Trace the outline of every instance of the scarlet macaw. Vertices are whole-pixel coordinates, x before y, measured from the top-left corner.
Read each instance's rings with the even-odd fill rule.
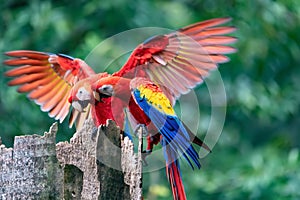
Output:
[[[154,37],[139,45],[133,52],[120,71],[113,74],[113,76],[120,76],[132,78],[135,76],[143,76],[148,77],[160,85],[173,104],[180,95],[186,93],[193,87],[202,82],[203,77],[207,75],[209,71],[216,68],[218,63],[229,61],[223,54],[235,52],[235,49],[225,45],[236,41],[234,37],[221,35],[233,32],[236,28],[227,26],[219,26],[231,20],[227,18],[218,18],[194,24],[169,34]],[[102,102],[96,101],[91,92],[90,86],[94,79],[95,73],[84,61],[61,54],[51,54],[39,52],[27,51],[13,51],[6,54],[17,58],[5,61],[6,65],[24,65],[6,73],[7,76],[17,76],[17,78],[11,81],[9,85],[21,85],[18,92],[30,92],[29,98],[34,100],[37,104],[41,105],[41,110],[49,112],[49,117],[54,117],[62,122],[67,115],[71,105],[66,101],[70,95],[69,101],[77,110],[82,111],[89,101],[91,104],[91,113],[89,107],[85,109],[86,113],[80,113],[73,109],[69,123],[70,127],[76,120],[78,129],[89,115],[89,112],[93,116],[96,126],[106,123],[106,119],[112,119],[117,121],[117,125],[122,128],[123,116],[122,114],[113,115],[111,107],[111,102],[108,98]],[[159,140],[153,141],[152,142],[150,137],[147,150],[152,148],[151,142],[155,143]],[[100,77],[110,76],[106,73],[97,75]],[[121,107],[116,106],[114,110]],[[165,90],[163,86],[167,86]]]
[[[132,53],[127,61],[120,70],[112,75],[133,79],[135,77],[145,77],[150,79],[158,85],[164,93],[159,92],[157,93],[167,96],[170,101],[171,107],[180,95],[186,93],[191,89],[202,82],[204,77],[212,70],[216,68],[218,63],[228,62],[228,58],[224,54],[235,52],[235,49],[227,45],[237,40],[233,37],[223,35],[235,32],[235,27],[225,26],[220,26],[229,21],[229,18],[218,18],[194,24],[165,35],[156,36],[139,45]],[[61,122],[65,119],[70,109],[70,101],[77,110],[73,109],[69,124],[71,127],[77,120],[77,129],[81,126],[83,121],[92,114],[96,126],[105,123],[106,119],[115,119],[112,110],[120,108],[125,105],[121,104],[115,108],[111,108],[112,103],[110,98],[104,99],[98,102],[98,97],[93,95],[91,86],[96,80],[111,76],[105,73],[97,74],[82,60],[61,54],[55,54],[22,50],[7,52],[6,55],[16,58],[4,62],[5,64],[15,66],[21,66],[7,72],[6,75],[17,78],[9,82],[9,85],[20,85],[18,92],[30,92],[28,97],[41,106],[41,110],[48,112],[50,117],[53,117]],[[187,155],[183,154],[188,161],[188,155],[199,168],[200,165],[197,156],[192,148],[188,145],[192,137],[186,135],[186,132],[190,133],[183,125],[180,121],[175,120],[177,127],[183,134],[179,134],[182,139],[182,141],[172,137],[172,132],[165,132],[164,138],[162,142],[166,151],[170,153],[166,158],[168,166],[167,168],[173,191],[178,198],[185,197],[184,192],[179,174],[178,165],[174,155],[181,152],[187,147]],[[171,146],[167,145],[172,139],[178,142],[173,145],[175,149]],[[171,113],[167,113],[170,119],[178,119]],[[136,116],[142,112],[133,111]],[[84,107],[86,112],[77,112],[83,110]],[[167,131],[171,127],[165,127]],[[122,126],[122,124],[117,123],[117,125]],[[171,138],[167,137],[171,133]],[[122,118],[122,114],[118,117]]]
[[[187,199],[184,190],[181,178],[179,164],[178,160],[179,156],[183,156],[188,162],[193,169],[193,164],[200,168],[199,156],[191,144],[193,142],[203,147],[209,151],[210,150],[204,143],[188,130],[175,114],[171,103],[159,86],[155,84],[151,81],[141,77],[130,79],[119,77],[106,77],[101,79],[92,85],[93,89],[101,95],[104,96],[109,97],[113,96],[120,99],[125,102],[123,105],[127,105],[130,111],[138,122],[138,123],[147,125],[151,121],[159,131],[162,137],[161,142],[163,149],[166,162],[166,171],[171,186],[174,199],[177,200]],[[137,113],[137,107],[139,110]]]
[[[234,32],[236,28],[229,26],[220,26],[229,21],[229,18],[216,18],[191,25],[169,34],[156,36],[139,45],[132,53],[127,61],[119,71],[111,75],[130,78],[139,77],[147,77],[160,86],[173,105],[178,97],[202,82],[204,77],[208,75],[208,72],[216,68],[218,63],[228,62],[228,58],[224,54],[235,52],[235,49],[226,45],[234,42],[236,38],[223,35]],[[110,99],[103,100],[103,102],[98,102],[95,98],[90,88],[92,82],[96,79],[109,76],[107,73],[96,74],[84,61],[62,54],[55,54],[24,50],[7,52],[6,55],[16,58],[4,62],[6,65],[21,66],[11,70],[6,73],[7,76],[17,77],[8,83],[11,85],[21,85],[18,90],[20,92],[30,92],[28,97],[36,102],[40,106],[42,111],[48,112],[50,117],[53,117],[61,122],[65,119],[70,109],[70,101],[78,111],[73,109],[69,124],[71,127],[77,120],[77,129],[81,126],[83,121],[88,117],[92,115],[97,126],[106,122],[106,119],[113,119],[117,121],[117,125],[121,126],[123,116],[116,116],[120,119],[116,120],[111,111],[111,103]],[[85,113],[78,113],[85,107]]]

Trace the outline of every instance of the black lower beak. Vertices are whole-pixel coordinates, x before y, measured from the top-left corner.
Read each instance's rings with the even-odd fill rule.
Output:
[[[101,100],[104,98],[110,98],[112,96],[105,94],[101,93],[99,94],[100,98],[100,102],[104,102]]]

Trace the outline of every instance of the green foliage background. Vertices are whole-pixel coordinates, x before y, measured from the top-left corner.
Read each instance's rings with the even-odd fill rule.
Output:
[[[74,57],[85,58],[96,45],[110,36],[129,29],[148,26],[176,29],[195,22],[211,18],[229,16],[233,18],[232,24],[239,29],[234,35],[240,39],[234,46],[239,50],[236,54],[230,56],[231,62],[221,65],[220,70],[226,89],[228,101],[226,121],[223,132],[212,153],[202,160],[203,166],[201,170],[192,171],[184,165],[182,171],[188,199],[300,199],[299,142],[300,114],[299,110],[300,98],[300,0],[280,0],[276,1],[266,0],[245,1],[205,0],[198,1],[194,0],[169,1],[157,0],[153,1],[135,0],[124,1],[120,0],[101,1],[95,0],[75,0],[71,1],[61,0],[28,1],[22,0],[6,0],[0,4],[0,52],[21,49],[25,49],[68,54]],[[18,94],[15,89],[6,85],[8,78],[0,76],[0,135],[5,146],[12,146],[13,137],[16,135],[37,133],[42,134],[54,122],[23,94]],[[163,170],[145,174],[144,181],[144,189],[145,199],[171,199],[171,193]],[[74,132],[65,123],[59,126],[58,140],[68,140]],[[195,89],[204,105],[207,98],[199,96],[205,93],[205,87],[201,86]],[[200,112],[204,117],[209,114],[204,107]],[[1,75],[9,68],[2,65],[0,71]],[[97,71],[101,71],[101,60],[99,62]],[[1,54],[0,59],[6,59]],[[112,49],[108,54],[114,53]]]

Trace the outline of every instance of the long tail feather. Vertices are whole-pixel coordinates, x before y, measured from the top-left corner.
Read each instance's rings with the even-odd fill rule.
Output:
[[[166,173],[171,187],[174,200],[186,200],[186,196],[184,188],[182,181],[180,170],[180,166],[178,160],[175,160],[175,161],[168,164],[167,162],[166,165]],[[169,158],[167,159],[172,159],[174,156],[175,152],[170,148],[167,146],[166,145],[165,152],[165,156]]]

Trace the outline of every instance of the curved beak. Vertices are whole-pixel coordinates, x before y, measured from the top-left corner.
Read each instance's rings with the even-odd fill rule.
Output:
[[[107,98],[112,97],[114,92],[113,87],[112,85],[103,85],[102,87],[98,88],[94,86],[94,90],[93,93],[94,99],[95,99],[101,103],[103,98]]]
[[[95,99],[96,100],[100,102],[101,102],[101,98],[99,93],[95,91],[93,91],[93,95]]]
[[[77,101],[73,101],[71,105],[72,105],[73,108],[80,112],[85,112],[85,111],[84,109],[88,106],[89,102],[88,100],[83,101],[79,101],[75,100]]]

